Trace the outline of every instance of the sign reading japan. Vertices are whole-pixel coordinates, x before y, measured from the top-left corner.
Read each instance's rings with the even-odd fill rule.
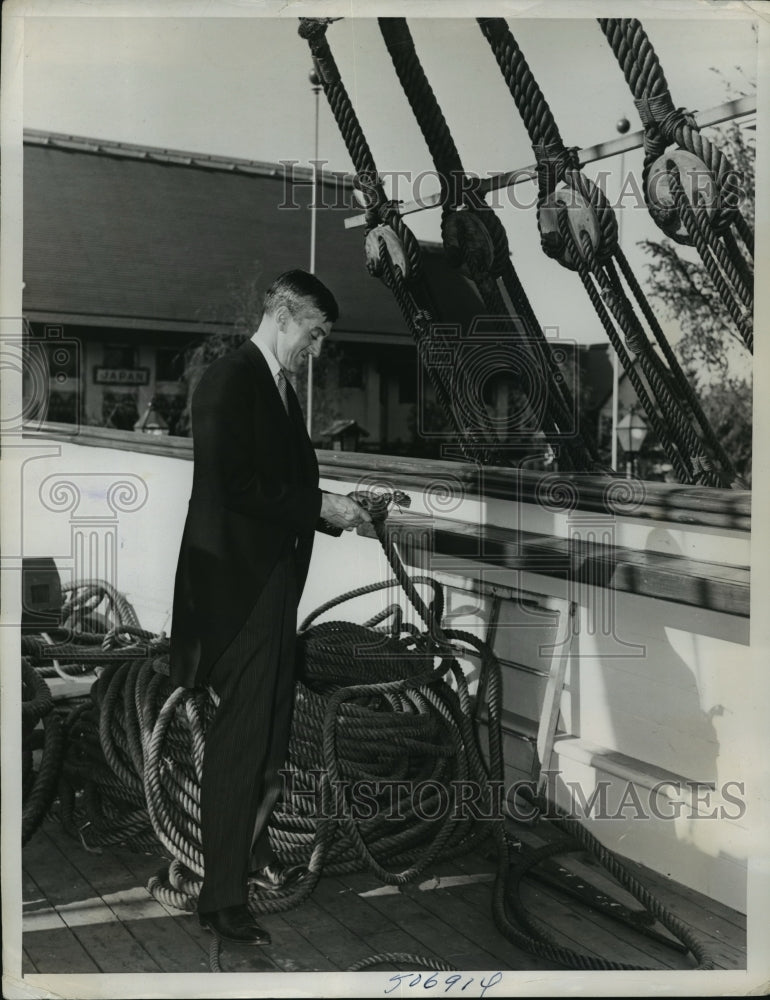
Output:
[[[149,381],[149,368],[113,368],[96,366],[94,370],[94,382],[98,384],[123,385],[147,385]]]

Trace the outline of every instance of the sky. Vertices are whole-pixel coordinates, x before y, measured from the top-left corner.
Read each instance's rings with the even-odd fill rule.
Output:
[[[314,98],[308,78],[311,62],[307,45],[297,34],[297,17],[137,16],[27,17],[24,38],[24,127],[263,161],[295,160],[307,165],[314,154]],[[531,164],[533,157],[526,132],[489,47],[472,17],[410,17],[409,22],[421,60],[454,135],[466,170],[483,176]],[[587,146],[617,137],[616,122],[625,115],[636,132],[639,123],[630,92],[594,17],[522,16],[508,20],[569,145]],[[745,6],[727,4],[732,13],[709,6],[694,20],[690,4],[673,4],[689,15],[685,19],[661,20],[662,4],[647,4],[644,25],[663,65],[675,103],[696,110],[716,106],[728,99],[728,86],[750,91],[756,71],[756,41]],[[331,46],[380,171],[432,171],[431,159],[399,85],[374,18],[351,16],[329,26]],[[542,325],[580,342],[603,341],[605,336],[577,277],[542,256],[531,184],[516,187],[516,205],[503,198],[501,216],[508,233],[515,264]],[[659,235],[642,205],[622,211],[622,240],[639,276],[644,277],[644,260],[635,243]],[[319,158],[332,170],[350,170],[353,166],[322,94],[319,123]],[[621,170],[641,173],[641,154],[630,153],[585,170],[608,170],[607,193],[616,196]],[[408,216],[409,224],[419,238],[439,240],[439,212],[435,210]],[[554,14],[555,5],[534,5],[539,15]],[[425,195],[437,186],[428,177],[420,188]],[[413,192],[402,185],[397,194],[409,201]]]

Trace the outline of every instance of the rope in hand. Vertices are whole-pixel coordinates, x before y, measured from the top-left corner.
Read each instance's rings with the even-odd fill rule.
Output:
[[[552,962],[572,968],[631,968],[561,947],[547,930],[521,914],[511,864],[524,856],[521,844],[511,842],[502,815],[491,821],[450,814],[434,821],[415,815],[408,789],[431,786],[421,805],[429,813],[452,781],[475,781],[481,791],[481,808],[492,803],[492,783],[503,780],[500,666],[490,648],[472,634],[444,628],[442,589],[428,577],[411,578],[397,552],[396,540],[382,519],[374,519],[375,528],[397,578],[365,587],[330,601],[303,622],[299,630],[300,670],[287,768],[289,792],[271,819],[270,836],[282,861],[306,863],[310,874],[294,888],[264,895],[252,889],[249,901],[254,914],[286,910],[300,904],[313,890],[322,874],[369,869],[386,883],[400,885],[412,880],[433,860],[463,854],[492,838],[498,860],[492,910],[497,926],[511,943]],[[148,889],[165,904],[193,911],[203,872],[199,825],[200,781],[207,723],[216,707],[208,690],[172,689],[165,671],[168,646],[164,638],[123,648],[124,661],[109,661],[92,688],[90,701],[70,714],[60,817],[93,850],[103,843],[156,853],[160,843],[172,856],[171,864],[151,879]],[[701,968],[710,964],[701,944],[589,832],[570,818],[559,815],[553,822],[599,862],[692,952]],[[405,621],[398,605],[391,605],[361,626],[339,620],[312,625],[315,618],[344,601],[390,587],[401,587],[424,623],[422,629]],[[488,719],[486,761],[474,722],[474,709],[460,658],[478,657]],[[345,790],[358,780],[383,783],[387,797],[375,795],[370,815],[360,815]],[[211,949],[211,969],[221,969],[219,939]],[[409,963],[436,969],[435,960],[408,955]],[[434,596],[428,604],[417,589],[429,585]],[[393,799],[392,787],[403,781],[405,793]],[[554,806],[539,800],[539,807],[553,816]],[[40,647],[44,656],[53,656],[50,646]],[[390,961],[377,955],[366,962]]]

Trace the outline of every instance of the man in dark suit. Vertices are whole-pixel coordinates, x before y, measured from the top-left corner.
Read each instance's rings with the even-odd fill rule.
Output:
[[[268,841],[268,821],[280,791],[278,771],[285,762],[294,689],[294,649],[297,608],[307,575],[316,528],[350,529],[371,520],[350,498],[320,491],[318,466],[298,402],[285,373],[297,372],[309,353],[317,358],[339,312],[333,295],[316,277],[300,270],[281,275],[267,291],[260,327],[241,347],[209,365],[196,388],[191,406],[194,455],[193,485],[177,566],[171,636],[171,680],[182,686],[210,685],[219,701],[207,733],[201,791],[201,822],[204,880],[198,903],[200,923],[225,939],[254,944],[269,943],[269,934],[255,922],[247,907],[249,878],[264,888],[280,887],[303,873],[281,867]]]

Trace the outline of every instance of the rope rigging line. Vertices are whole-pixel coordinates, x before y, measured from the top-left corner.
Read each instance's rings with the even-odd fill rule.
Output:
[[[385,883],[400,886],[414,880],[433,860],[461,855],[491,841],[498,856],[492,904],[496,925],[511,943],[548,961],[571,968],[633,968],[568,949],[523,911],[511,865],[528,859],[527,849],[507,832],[504,815],[493,813],[494,786],[502,787],[504,776],[501,721],[502,683],[500,664],[489,646],[475,635],[443,626],[443,588],[431,577],[411,577],[398,554],[396,536],[382,517],[372,521],[395,577],[351,591],[322,605],[300,624],[298,635],[298,677],[284,793],[270,822],[271,841],[282,862],[306,864],[310,874],[295,887],[267,893],[250,886],[249,905],[254,915],[290,910],[310,896],[322,875],[369,870]],[[171,857],[170,863],[149,880],[148,890],[166,905],[194,912],[203,874],[200,832],[200,788],[207,728],[217,704],[211,689],[172,689],[167,673],[168,642],[157,636],[150,657],[140,642],[124,647],[124,662],[108,660],[93,686],[90,698],[70,713],[58,811],[62,823],[92,851],[105,844],[158,853],[159,844]],[[693,933],[667,911],[589,831],[554,809],[544,798],[538,798],[539,823],[564,831],[571,850],[588,850],[694,957],[700,968],[711,962]],[[422,630],[404,621],[402,614],[378,613],[362,625],[335,620],[313,624],[317,617],[346,601],[389,588],[400,588],[422,621]],[[476,710],[460,658],[477,658],[488,723],[485,749],[476,727]],[[439,809],[454,782],[472,782],[480,791],[480,815]],[[350,789],[368,781],[375,808],[363,811]],[[215,937],[209,958],[212,970],[221,969],[221,942]],[[409,962],[436,969],[435,959],[409,955]],[[424,586],[433,592],[429,603],[417,588]],[[414,789],[422,789],[418,815]],[[366,964],[390,960],[374,955]]]
[[[696,248],[713,283],[748,349],[753,351],[753,231],[740,210],[741,184],[740,176],[720,149],[702,135],[693,115],[684,108],[675,108],[661,64],[640,22],[635,19],[599,18],[598,22],[610,45],[631,90],[645,133],[644,146],[643,189],[650,214],[658,226],[674,241]],[[737,246],[734,233],[743,241],[745,253]],[[665,153],[671,144],[677,147],[674,152]],[[685,194],[684,183],[692,190]]]
[[[442,347],[434,319],[440,313],[423,278],[422,257],[419,243],[401,217],[395,205],[387,198],[373,157],[326,38],[327,19],[300,18],[299,35],[307,40],[326,97],[356,170],[355,185],[365,201],[367,267],[372,276],[380,277],[391,290],[420,351],[421,361],[434,347],[433,341],[438,335],[437,351]],[[464,376],[452,365],[445,372],[441,365],[429,364],[424,366],[445,415],[456,426],[463,454],[472,461],[505,463],[495,449],[496,435],[486,408],[481,407],[470,422],[463,420],[453,402],[466,394],[457,386]],[[383,262],[382,242],[385,242],[392,267]]]
[[[700,204],[694,210],[686,197],[676,162],[670,159],[666,164],[669,168],[668,183],[681,220],[690,237],[693,244],[698,250],[708,273],[747,348],[753,352],[753,326],[750,303],[742,302],[734,295],[724,271],[720,269],[718,255],[710,255],[711,230],[705,216],[705,211]]]
[[[464,419],[463,408],[457,402],[468,394],[453,384],[458,372],[456,367],[436,364],[434,358],[443,351],[445,357],[453,357],[453,345],[446,343],[440,329],[433,324],[430,314],[418,306],[405,280],[403,269],[393,261],[387,238],[378,228],[371,232],[377,242],[377,257],[369,259],[368,267],[371,274],[382,278],[393,294],[415,342],[422,370],[427,372],[443,412],[451,418],[460,434],[460,450],[467,459],[485,464],[502,464],[502,459],[490,444],[494,437],[494,431],[485,407],[481,407],[468,419]],[[478,429],[479,416],[484,427]]]
[[[583,175],[579,167],[576,148],[565,146],[550,108],[504,18],[478,18],[479,25],[490,46],[529,135],[537,161],[538,191],[538,222],[544,252],[569,269],[577,271],[613,347],[668,458],[680,481],[715,486],[738,484],[735,472],[724,449],[720,446],[655,316],[618,245],[618,228],[614,211],[599,187]],[[617,273],[616,263],[643,317],[664,355],[658,355]],[[625,349],[617,331],[622,331]]]
[[[559,216],[560,232],[566,246],[571,250],[578,274],[611,343],[660,443],[670,460],[676,473],[681,480],[690,481],[690,472],[687,463],[676,446],[649,393],[613,322],[598,286],[592,279],[592,273],[586,260],[580,252],[574,234],[564,213]],[[590,250],[589,237],[586,236],[584,243],[587,258]]]
[[[594,442],[573,429],[575,409],[571,393],[552,356],[550,347],[536,318],[511,261],[507,235],[499,218],[474,189],[474,180],[466,174],[450,130],[416,52],[405,18],[379,18],[379,27],[400,82],[428,147],[446,195],[442,202],[442,237],[447,258],[455,266],[464,266],[478,288],[488,310],[493,316],[510,316],[496,283],[502,277],[523,330],[506,330],[505,324],[499,327],[500,333],[514,338],[538,368],[545,391],[545,410],[539,428],[573,468],[584,469],[597,467],[598,459]],[[531,419],[531,414],[522,416],[522,425]]]
[[[368,191],[366,214],[367,226],[367,266],[371,274],[381,277],[391,289],[418,345],[421,363],[427,370],[441,407],[459,431],[463,453],[485,464],[510,464],[511,459],[500,441],[480,391],[459,365],[449,365],[443,380],[435,365],[424,365],[427,356],[442,349],[441,332],[432,319],[440,313],[419,271],[420,247],[393,203],[387,199],[376,172],[375,165],[325,37],[327,23],[322,19],[300,19],[300,34],[308,40],[332,112],[358,172],[357,187]],[[505,234],[494,212],[485,205],[481,230],[467,211],[455,213],[456,223],[446,237],[448,257],[454,254],[455,264],[466,263],[491,314],[510,317],[493,275],[486,273],[491,253],[499,270],[507,260],[506,272],[511,270]],[[574,406],[569,407],[569,390],[561,383],[551,401],[562,399],[561,424],[574,423]],[[509,276],[507,284],[523,316],[532,316],[531,308],[520,301],[524,293],[518,280]],[[556,367],[536,339],[534,354],[544,377]],[[583,448],[579,434],[560,435],[559,445],[562,450]],[[459,162],[450,137],[444,131],[440,138],[449,143],[447,154]],[[567,454],[566,461],[573,466],[586,467],[582,456],[578,462]],[[387,242],[387,254],[382,254],[381,241]],[[457,344],[446,344],[453,353]],[[558,382],[564,382],[557,370]]]

